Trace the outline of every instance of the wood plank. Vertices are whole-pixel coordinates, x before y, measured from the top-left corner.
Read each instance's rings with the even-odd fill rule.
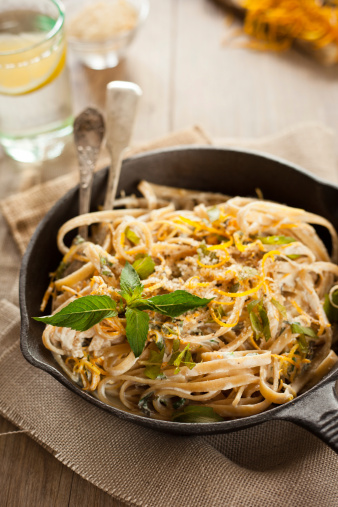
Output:
[[[28,436],[24,434],[0,436],[0,452],[1,456],[0,477],[1,505],[5,505],[8,507],[17,507],[26,506],[43,507],[54,504],[58,494],[63,465],[59,462],[49,453],[35,442]],[[17,428],[0,416],[0,433],[15,431]],[[67,505],[70,493],[70,482],[68,477],[68,492],[66,488],[62,493],[63,497],[63,505]],[[71,479],[72,472],[68,470],[68,475]]]
[[[226,27],[224,22],[225,12],[223,7],[208,0],[187,0],[178,3],[178,28],[175,44],[175,98],[173,128],[180,128],[185,125],[198,122],[214,137],[256,137],[276,132],[298,122],[316,120],[338,130],[338,116],[333,104],[338,103],[338,68],[324,68],[309,58],[294,51],[280,54],[255,51],[222,46],[222,38],[234,27]]]
[[[76,114],[85,107],[91,105],[104,110],[106,84],[113,80],[124,80],[136,82],[144,91],[134,129],[134,142],[141,142],[166,134],[170,128],[169,120],[170,104],[170,69],[172,37],[172,0],[151,0],[149,16],[142,27],[128,50],[126,59],[115,68],[102,70],[101,71],[89,69],[79,63],[73,55],[69,54],[69,66],[71,70],[71,76],[73,91],[74,109]]]

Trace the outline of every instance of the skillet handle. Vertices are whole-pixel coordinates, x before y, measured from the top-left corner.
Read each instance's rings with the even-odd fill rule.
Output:
[[[315,388],[305,396],[300,398],[297,401],[286,404],[284,409],[276,418],[292,422],[310,431],[322,440],[328,445],[338,454],[338,398],[335,384],[338,383],[337,373],[328,379],[325,383]]]

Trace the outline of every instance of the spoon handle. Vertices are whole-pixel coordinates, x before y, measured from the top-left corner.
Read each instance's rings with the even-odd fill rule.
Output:
[[[109,172],[107,188],[104,206],[105,210],[113,208],[115,198],[120,175],[123,153],[129,145],[136,113],[136,109],[140,98],[142,94],[141,88],[133,82],[114,81],[107,84],[106,107],[106,145],[111,157],[111,164]]]
[[[80,179],[79,206],[79,215],[83,214],[88,213],[90,209],[91,193],[92,188],[93,174],[95,167],[95,163],[97,159],[99,154],[99,150],[90,146],[84,147],[78,147],[78,157],[80,173]],[[87,239],[88,231],[87,226],[81,226],[79,229],[79,234],[85,239]]]

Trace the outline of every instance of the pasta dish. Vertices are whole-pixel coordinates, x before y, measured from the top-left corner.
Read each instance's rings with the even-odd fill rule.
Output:
[[[332,348],[338,304],[337,267],[338,239],[332,224],[322,217],[305,211],[261,199],[225,196],[163,187],[142,181],[138,187],[143,197],[122,197],[115,202],[119,209],[89,213],[67,221],[58,231],[57,244],[64,258],[52,277],[40,310],[45,311],[50,296],[52,300],[52,316],[36,318],[47,324],[43,333],[43,345],[52,352],[56,361],[73,381],[106,404],[123,406],[125,410],[155,418],[184,422],[203,422],[250,416],[266,410],[273,404],[284,404],[318,382],[336,363],[337,357]],[[321,225],[329,231],[332,244],[332,260],[313,226]],[[90,225],[90,240],[75,235],[78,228]],[[71,231],[74,238],[70,246],[66,246],[65,237]]]

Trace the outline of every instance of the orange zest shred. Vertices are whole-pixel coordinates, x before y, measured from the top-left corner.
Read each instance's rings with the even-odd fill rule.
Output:
[[[244,27],[244,32],[256,40],[249,43],[256,49],[279,51],[289,49],[296,38],[311,45],[315,51],[331,44],[338,47],[338,27],[337,4],[324,3],[313,0],[245,0],[243,6],[246,11]],[[337,55],[334,60],[337,61]]]
[[[217,301],[213,300],[212,302],[213,304],[224,305],[233,305],[235,301]]]
[[[255,349],[260,350],[261,350],[259,346],[256,343],[253,336],[253,333],[252,333],[249,338],[250,339],[250,343],[251,342]]]
[[[230,238],[230,240],[228,242],[215,245],[209,246],[207,246],[207,250],[213,251],[214,250],[223,250],[229,247],[233,244],[233,238]]]
[[[254,287],[243,292],[229,293],[231,292],[225,292],[218,289],[212,289],[214,290],[218,293],[225,296],[233,298],[234,297],[241,297],[249,295],[254,293],[258,291],[262,286],[264,281],[263,279],[259,277],[260,279],[259,283]]]
[[[225,323],[218,318],[215,313],[214,310],[210,304],[209,308],[211,315],[214,321],[221,326],[224,327],[228,328],[236,326],[239,320],[239,316],[237,314],[237,318],[235,322],[230,324],[229,323]]]

